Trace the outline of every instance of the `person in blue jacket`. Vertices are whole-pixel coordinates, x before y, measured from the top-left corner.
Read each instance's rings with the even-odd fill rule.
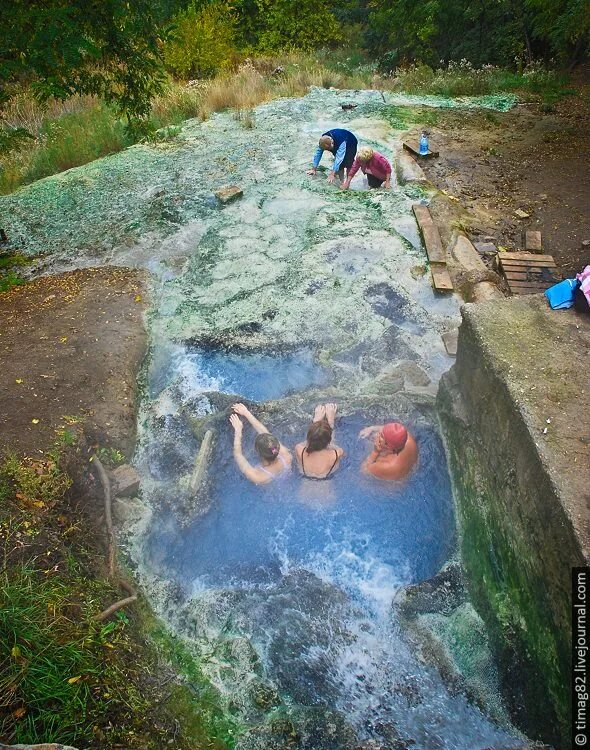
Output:
[[[348,171],[352,166],[356,155],[358,143],[357,139],[352,132],[344,129],[335,128],[323,134],[319,140],[319,144],[314,156],[312,169],[306,173],[310,175],[315,175],[324,151],[330,151],[334,156],[334,164],[328,175],[328,182],[333,183],[337,173],[342,183],[344,179],[345,168],[348,176]]]

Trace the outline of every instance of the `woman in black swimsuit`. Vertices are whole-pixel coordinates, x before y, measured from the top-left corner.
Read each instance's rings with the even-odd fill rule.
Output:
[[[344,453],[343,449],[333,443],[334,429],[334,421],[338,405],[331,403],[323,405],[318,405],[315,410],[312,423],[308,429],[306,442],[296,444],[295,451],[298,465],[304,477],[312,479],[328,479],[337,468]]]

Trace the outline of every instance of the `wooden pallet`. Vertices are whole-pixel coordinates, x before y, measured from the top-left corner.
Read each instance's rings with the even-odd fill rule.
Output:
[[[552,256],[526,252],[512,253],[504,252],[499,254],[498,259],[499,269],[506,279],[510,292],[516,295],[536,294],[545,290],[562,279]]]
[[[409,152],[415,157],[421,159],[426,159],[440,156],[439,155],[439,151],[434,151],[428,150],[426,154],[421,154],[419,148],[419,144],[412,144],[403,142],[403,148]]]

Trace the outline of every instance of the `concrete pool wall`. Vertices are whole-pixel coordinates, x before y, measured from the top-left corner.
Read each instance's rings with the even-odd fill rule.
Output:
[[[456,364],[442,379],[438,397],[438,408],[454,485],[462,557],[474,605],[487,623],[517,725],[556,747],[569,747],[571,706],[570,678],[571,660],[571,567],[588,565],[590,543],[588,520],[590,461],[587,417],[590,398],[587,374],[590,334],[589,320],[572,311],[551,311],[542,295],[464,306]]]

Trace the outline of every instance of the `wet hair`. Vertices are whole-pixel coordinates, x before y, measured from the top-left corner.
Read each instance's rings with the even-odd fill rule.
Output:
[[[275,436],[269,433],[258,434],[255,440],[255,448],[260,457],[265,460],[271,462],[275,461],[279,455],[280,447],[280,442]]]
[[[307,452],[310,453],[324,449],[330,444],[333,430],[325,419],[324,419],[311,423],[307,433]]]
[[[357,159],[363,163],[367,162],[371,160],[374,154],[374,150],[367,146],[361,146],[357,151]]]
[[[319,138],[319,147],[325,150],[330,150],[333,148],[334,142],[330,136],[324,135]]]

